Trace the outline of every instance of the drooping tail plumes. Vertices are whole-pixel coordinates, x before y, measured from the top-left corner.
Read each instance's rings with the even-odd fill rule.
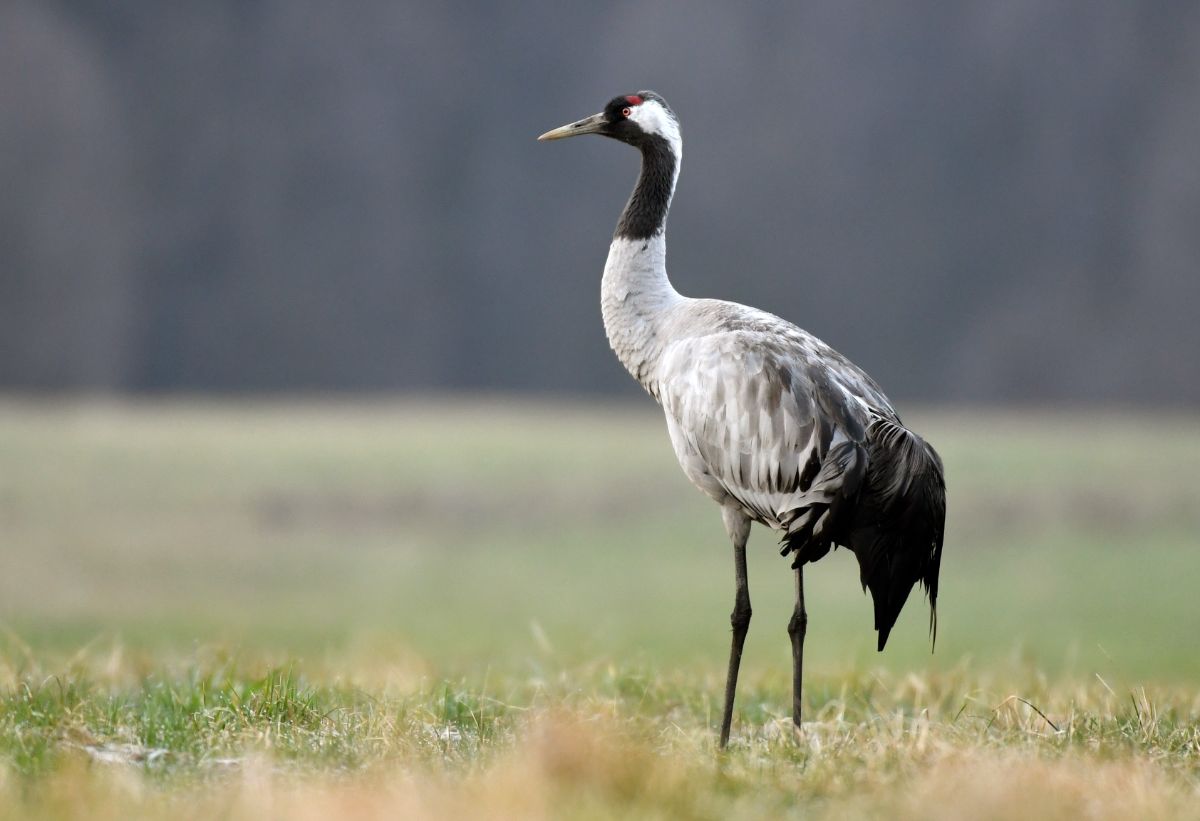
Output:
[[[922,582],[930,603],[930,635],[936,643],[936,604],[945,515],[945,486],[941,459],[925,441],[896,422],[877,418],[871,423],[863,446],[847,442],[829,451],[811,488],[813,502],[788,527],[781,553],[795,553],[794,567],[821,559],[835,543],[852,549],[859,563],[861,584],[873,597],[878,650],[882,650],[914,584]]]
[[[847,535],[847,545],[855,554],[860,566],[860,580],[873,597],[879,650],[883,649],[891,630],[915,583],[922,582],[930,604],[930,635],[936,643],[936,604],[945,515],[945,489],[943,467],[938,454],[921,438],[897,423],[878,419],[869,426],[867,437],[868,464],[866,477]]]

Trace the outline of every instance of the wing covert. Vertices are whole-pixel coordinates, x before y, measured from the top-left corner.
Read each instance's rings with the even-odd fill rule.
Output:
[[[864,425],[842,389],[828,380],[827,369],[811,361],[811,355],[800,346],[783,344],[776,338],[757,331],[731,331],[680,340],[665,349],[660,371],[659,395],[669,420],[676,451],[691,479],[708,492],[703,482],[716,482],[720,488],[769,523],[778,525],[789,500],[808,490],[830,448],[840,440],[862,440]],[[702,469],[708,476],[693,475]]]

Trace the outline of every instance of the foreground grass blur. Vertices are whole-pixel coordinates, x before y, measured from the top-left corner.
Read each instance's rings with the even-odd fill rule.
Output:
[[[1200,768],[1200,699],[1193,688],[1149,688],[1119,694],[1099,681],[1051,684],[1036,675],[976,675],[961,671],[900,677],[872,674],[812,678],[804,735],[795,739],[779,706],[789,703],[785,676],[752,675],[742,689],[741,724],[728,754],[717,754],[712,728],[719,677],[599,663],[539,676],[502,674],[441,682],[368,657],[304,674],[206,652],[179,666],[109,651],[82,654],[56,675],[30,667],[6,686],[0,709],[0,734],[10,767],[0,783],[0,816],[109,817],[701,818],[810,816],[914,818],[1195,817]]]
[[[1200,749],[1194,582],[1200,570],[1200,424],[1188,417],[943,413],[907,420],[939,446],[948,467],[950,505],[937,654],[929,656],[924,604],[914,595],[884,654],[878,656],[853,558],[839,550],[809,571],[808,697],[813,725],[797,745],[786,730],[790,575],[767,532],[752,538],[749,573],[754,607],[733,754],[717,760],[712,747],[732,598],[732,568],[718,513],[681,478],[654,408],[503,403],[70,405],[11,401],[0,405],[0,621],[0,804],[18,816],[168,814],[305,814],[726,816],[804,813],[930,816],[929,806],[998,807],[997,815],[1074,815],[1083,801],[1124,816],[1195,814]]]

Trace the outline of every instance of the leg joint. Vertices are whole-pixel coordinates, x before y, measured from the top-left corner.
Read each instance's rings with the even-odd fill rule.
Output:
[[[803,635],[806,631],[808,620],[806,611],[795,611],[788,624],[788,633],[793,636],[798,634]]]
[[[748,627],[752,615],[752,611],[749,605],[743,606],[735,606],[730,618],[732,627],[736,630],[744,630]]]

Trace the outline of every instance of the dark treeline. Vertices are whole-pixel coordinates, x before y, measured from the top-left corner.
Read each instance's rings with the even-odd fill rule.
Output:
[[[651,86],[681,114],[687,150],[671,226],[671,270],[681,292],[747,301],[799,322],[869,368],[896,397],[936,400],[1200,402],[1200,4],[1079,0],[982,2],[645,2],[561,4],[365,0],[351,5],[301,0],[209,0],[205,2],[4,0],[0,23],[0,388],[148,391],[499,389],[606,392],[636,390],[608,352],[598,314],[598,281],[611,231],[637,169],[629,149],[594,138],[542,146],[537,133],[597,110],[609,96]]]

